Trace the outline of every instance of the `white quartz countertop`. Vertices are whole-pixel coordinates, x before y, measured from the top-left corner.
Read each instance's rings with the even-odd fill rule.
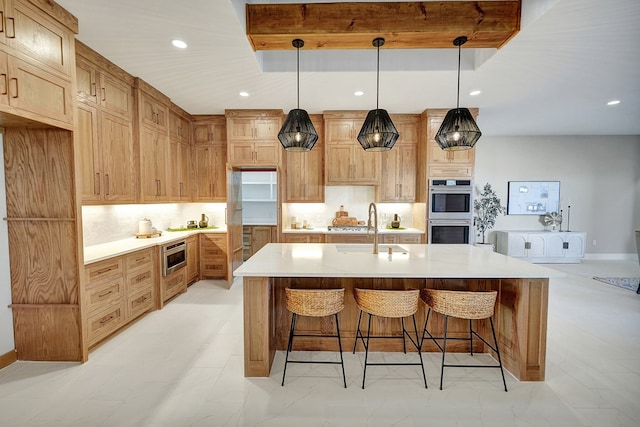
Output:
[[[84,247],[84,265],[110,258],[116,256],[122,255],[158,245],[163,245],[169,242],[182,239],[194,234],[203,233],[227,233],[226,227],[212,229],[196,229],[185,231],[175,231],[177,232],[163,231],[161,236],[149,238],[136,238],[134,237],[96,245]]]
[[[350,230],[346,231],[340,230],[330,230],[326,227],[317,227],[309,229],[290,229],[292,228],[283,229],[283,234],[315,234],[313,233],[322,234],[367,234],[366,229],[362,230]],[[399,229],[383,228],[378,230],[378,234],[423,234],[424,231],[414,228],[405,228]],[[370,234],[374,234],[371,231]]]
[[[373,255],[371,244],[271,243],[266,245],[234,271],[235,276],[278,277],[370,277],[425,278],[540,278],[565,277],[565,273],[469,245],[428,244],[379,244],[379,254]],[[390,245],[394,248],[393,254],[389,255],[387,250]]]

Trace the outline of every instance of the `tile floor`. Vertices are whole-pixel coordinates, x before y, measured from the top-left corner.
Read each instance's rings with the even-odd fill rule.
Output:
[[[640,418],[640,295],[590,279],[592,275],[615,276],[640,276],[640,269],[635,261],[586,261],[582,264],[551,266],[568,273],[567,278],[551,280],[547,348],[547,381],[542,383],[519,382],[507,374],[508,393],[502,392],[498,370],[447,370],[444,390],[439,391],[439,357],[434,353],[424,355],[430,389],[425,390],[415,367],[370,368],[365,391],[361,389],[363,354],[345,353],[348,388],[343,389],[337,365],[289,365],[285,388],[280,386],[284,356],[278,352],[270,378],[243,378],[242,293],[238,281],[229,291],[223,282],[200,281],[162,310],[150,314],[91,353],[87,364],[17,362],[0,371],[0,426],[279,426],[639,426]],[[376,354],[388,358],[405,356]]]

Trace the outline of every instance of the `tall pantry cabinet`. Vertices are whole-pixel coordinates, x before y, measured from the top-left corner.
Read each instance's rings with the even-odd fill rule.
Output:
[[[6,179],[7,214],[11,283],[11,306],[15,334],[16,360],[83,361],[87,360],[87,351],[80,269],[83,264],[82,231],[79,185],[81,163],[74,161],[79,152],[78,139],[74,139],[75,71],[75,55],[74,34],[78,32],[77,19],[52,1],[36,0],[5,0],[2,21],[3,32],[0,38],[0,64],[8,71],[9,89],[13,94],[0,96],[0,124],[4,129],[4,163]]]
[[[76,65],[78,113],[76,130],[80,151],[82,204],[134,203],[137,199],[137,170],[135,160],[133,125],[134,108],[133,91],[133,77],[104,58],[80,42],[76,41],[77,58]]]

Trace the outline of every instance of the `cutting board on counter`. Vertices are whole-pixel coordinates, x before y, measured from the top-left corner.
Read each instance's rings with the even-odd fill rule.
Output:
[[[344,216],[340,217],[337,217],[333,219],[332,224],[334,226],[354,226],[358,225],[358,221],[356,217],[353,217]]]

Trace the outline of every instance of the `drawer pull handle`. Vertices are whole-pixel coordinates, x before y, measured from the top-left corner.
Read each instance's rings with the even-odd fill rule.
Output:
[[[8,30],[9,29],[7,25],[7,38],[16,38],[15,29],[15,22],[14,18],[9,17],[5,19],[7,19],[7,22],[11,21],[11,27],[12,31],[10,36]]]
[[[97,274],[101,275],[102,274],[106,273],[113,270],[113,267],[109,267],[98,271]]]
[[[116,317],[113,315],[109,315],[111,316],[106,317],[102,319],[101,318],[100,324],[103,325],[104,325],[114,319]]]
[[[109,295],[113,293],[113,290],[110,290],[108,291],[98,295],[101,299],[102,298]]]
[[[3,89],[1,94],[3,95],[7,95],[8,93],[8,87],[7,74],[3,73],[1,74],[0,74],[3,78]]]
[[[14,77],[10,79],[10,82],[14,82],[15,91],[14,89],[13,93],[14,91],[14,95],[10,96],[16,100],[19,96],[19,90],[18,79]]]

